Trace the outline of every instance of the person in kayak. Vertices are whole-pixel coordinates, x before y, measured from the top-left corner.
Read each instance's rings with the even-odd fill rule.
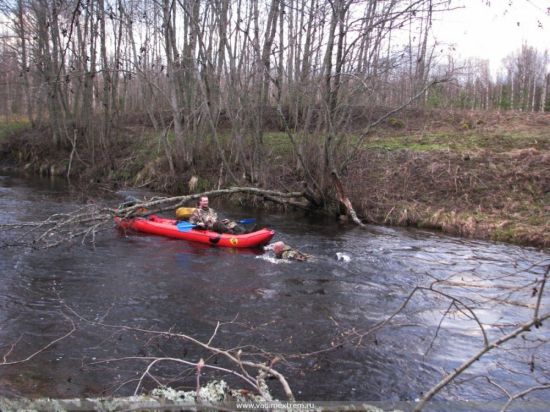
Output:
[[[281,259],[301,261],[307,261],[312,257],[293,248],[281,241],[277,241],[272,245],[272,249],[274,253],[276,258]]]
[[[197,207],[189,219],[189,222],[195,224],[197,229],[210,230],[219,233],[242,234],[247,233],[246,229],[235,222],[228,219],[219,220],[216,211],[209,207],[209,200],[207,196],[202,196]]]

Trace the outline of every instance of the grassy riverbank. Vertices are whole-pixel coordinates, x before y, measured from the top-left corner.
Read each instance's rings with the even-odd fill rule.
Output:
[[[17,134],[22,132],[30,127],[30,125],[27,119],[22,117],[12,117],[8,118],[0,117],[0,143],[4,142],[10,137]]]
[[[488,114],[450,124],[439,121],[427,122],[424,128],[394,134],[386,130],[372,137],[366,145],[362,161],[372,166],[355,175],[352,180],[362,182],[362,190],[354,192],[353,201],[361,205],[363,213],[370,220],[378,223],[415,226],[439,229],[445,232],[464,236],[546,247],[550,246],[550,116],[526,114]]]
[[[347,191],[359,215],[368,222],[380,224],[417,226],[473,238],[490,239],[540,247],[550,247],[550,114],[452,112],[445,114],[433,112],[421,116],[411,113],[392,118],[372,133],[364,142],[359,156],[349,168],[343,179]],[[146,126],[131,126],[118,130],[120,140],[110,154],[108,163],[90,159],[91,154],[83,148],[73,151],[71,147],[53,149],[44,131],[31,130],[22,118],[14,122],[3,122],[0,126],[0,140],[3,144],[3,157],[12,159],[22,168],[39,173],[78,176],[81,181],[112,185],[141,185],[171,193],[181,193],[187,190],[187,182],[193,174],[199,177],[196,192],[216,187],[220,179],[218,168],[213,168],[207,159],[199,159],[192,167],[171,177],[161,139]],[[272,188],[289,188],[298,179],[290,143],[284,133],[273,131],[265,134],[265,142],[273,162],[273,168],[267,181]]]

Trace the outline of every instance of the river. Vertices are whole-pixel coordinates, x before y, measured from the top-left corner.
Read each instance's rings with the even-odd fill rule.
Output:
[[[333,400],[404,401],[417,399],[442,377],[442,373],[453,369],[483,346],[482,332],[466,307],[474,310],[491,340],[530,318],[534,308],[533,283],[542,277],[550,255],[536,249],[449,237],[426,231],[376,227],[364,229],[294,213],[271,213],[230,208],[214,201],[214,206],[233,218],[254,217],[276,231],[276,237],[316,257],[309,263],[276,261],[268,251],[219,248],[145,235],[109,230],[99,235],[94,246],[76,243],[46,250],[18,247],[0,247],[0,353],[8,362],[25,358],[67,333],[75,322],[75,332],[22,363],[0,366],[0,395],[60,398],[132,394],[147,363],[127,357],[174,356],[196,362],[201,355],[208,362],[223,362],[178,339],[154,336],[120,328],[124,326],[181,332],[207,342],[221,322],[211,344],[226,348],[242,347],[244,353],[268,353],[281,359],[275,365],[287,378],[298,400]],[[437,398],[445,400],[503,400],[503,392],[487,381],[486,376],[514,393],[547,378],[550,355],[548,326],[544,325],[529,339],[517,339],[503,350],[491,352],[460,378],[461,384],[448,386]],[[128,194],[144,194],[130,191],[106,195],[100,200],[72,190],[62,181],[0,176],[0,223],[37,221],[57,212],[70,211],[91,200],[115,205]],[[152,371],[158,382],[180,389],[195,388],[195,371],[169,362]],[[396,311],[416,286],[430,287],[457,299],[455,307],[441,294],[419,291],[392,322],[372,334],[362,336],[364,332]],[[0,242],[13,242],[15,232],[2,229]],[[148,377],[138,391],[148,391],[157,384]],[[220,378],[219,374],[203,372],[203,379]],[[536,392],[532,395],[549,400],[548,392]],[[282,396],[275,382],[270,381],[276,396]],[[347,254],[349,261],[337,260],[337,253]],[[242,381],[227,378],[235,386],[245,386]],[[547,311],[550,300],[547,296],[542,300]]]

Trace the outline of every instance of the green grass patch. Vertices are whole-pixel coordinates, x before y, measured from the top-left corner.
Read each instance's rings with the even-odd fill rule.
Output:
[[[511,132],[501,133],[472,130],[467,132],[448,131],[387,136],[370,136],[363,142],[362,148],[369,149],[395,151],[400,150],[407,150],[417,152],[444,151],[463,152],[482,150],[489,150],[493,152],[501,152],[531,147],[541,150],[550,148],[550,133],[541,133]],[[291,154],[293,150],[291,141],[285,131],[266,131],[263,135],[263,141],[265,146],[273,155],[284,156]],[[343,137],[345,146],[355,144],[360,136],[350,134]],[[232,135],[227,132],[220,132],[218,136],[222,145],[227,145]],[[292,135],[298,145],[305,138],[315,138],[323,140],[327,136],[305,137],[299,134]],[[173,132],[168,132],[168,140],[172,145],[175,139]],[[253,136],[245,136],[246,141],[252,142]],[[337,141],[342,137],[337,137]]]
[[[546,134],[542,133],[538,134],[526,133],[482,133],[474,131],[465,133],[444,132],[385,137],[380,137],[376,136],[372,137],[365,142],[364,147],[370,149],[399,150],[426,151],[433,151],[448,150],[460,152],[485,149],[495,152],[500,152],[531,147],[541,150],[550,148],[550,133]]]
[[[398,150],[425,151],[435,151],[446,150],[449,148],[448,145],[433,143],[411,142],[402,141],[394,140],[383,140],[385,141],[371,142],[368,143],[364,146],[369,149],[379,149],[393,151]]]
[[[491,238],[496,241],[507,242],[512,242],[516,239],[517,235],[517,229],[512,225],[509,226],[504,228],[496,228],[493,232]]]
[[[27,119],[22,119],[18,120],[6,121],[0,120],[0,141],[15,133],[22,131],[31,126]]]
[[[417,152],[450,151],[459,153],[472,151],[487,150],[494,152],[504,152],[512,150],[533,147],[539,150],[550,149],[550,133],[538,132],[531,133],[523,132],[486,132],[475,130],[470,130],[465,132],[447,131],[401,135],[383,136],[374,135],[370,136],[363,142],[362,147],[366,149],[385,150],[391,151],[406,150]],[[285,131],[266,131],[263,135],[263,141],[266,148],[274,155],[284,156],[293,153],[292,144]],[[292,135],[298,145],[303,139],[316,138],[321,143],[326,136],[303,136],[299,134]],[[355,144],[360,136],[350,134],[343,137],[345,146]],[[218,136],[222,145],[227,145],[232,135],[227,132],[220,132]],[[174,143],[174,133],[170,131],[167,137],[170,144]],[[245,136],[246,141],[252,142],[253,136]],[[342,137],[338,136],[336,142]]]
[[[292,155],[293,151],[293,145],[286,132],[282,131],[265,131],[262,138],[263,144],[263,148],[265,149],[269,156],[273,156],[286,158],[288,156]],[[257,136],[251,134],[248,134],[242,137],[244,144],[253,145]],[[231,137],[230,133],[220,134],[220,139],[227,147],[228,142]],[[297,134],[293,134],[293,137],[296,144],[300,144],[302,140],[303,136]]]
[[[392,151],[401,150],[408,150],[420,152],[429,151],[434,151],[449,150],[450,144],[453,141],[445,135],[427,134],[421,135],[412,135],[388,137],[375,137],[368,140],[364,145],[365,148],[372,149],[379,149]]]
[[[285,155],[291,153],[293,149],[292,144],[288,136],[285,132],[265,132],[264,135],[264,143],[267,148],[272,151],[273,154],[278,155]],[[295,142],[297,143],[301,140],[298,135],[294,135]]]
[[[169,131],[166,135],[166,138],[169,143],[172,144],[175,142],[176,138],[175,133],[173,131]]]
[[[507,151],[531,147],[541,150],[550,148],[550,136],[543,134],[524,133],[502,133],[476,136],[475,139],[471,137],[471,142],[480,148],[489,149],[497,152],[502,151]]]

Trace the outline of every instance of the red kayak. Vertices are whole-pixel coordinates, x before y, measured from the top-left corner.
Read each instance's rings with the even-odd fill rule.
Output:
[[[118,227],[126,230],[131,229],[140,232],[152,234],[171,238],[180,239],[208,244],[218,246],[236,248],[252,248],[262,246],[268,243],[273,237],[275,232],[266,228],[249,233],[237,235],[233,234],[221,234],[216,232],[205,230],[191,229],[183,231],[177,228],[177,220],[161,218],[155,215],[142,218],[142,217],[123,219],[116,217],[115,222]]]

